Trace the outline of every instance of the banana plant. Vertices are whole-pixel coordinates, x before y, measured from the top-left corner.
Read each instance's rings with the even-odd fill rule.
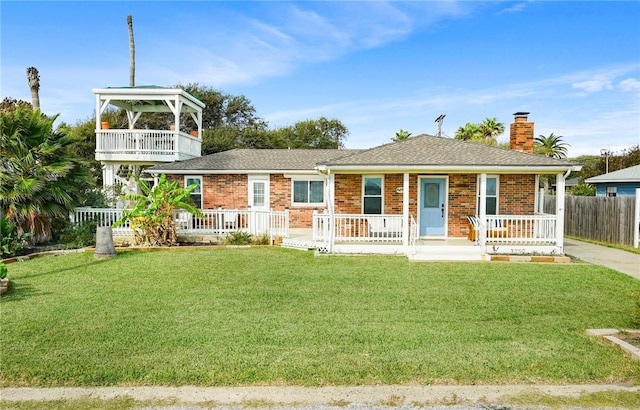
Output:
[[[168,181],[163,173],[154,187],[150,187],[145,181],[135,177],[142,194],[126,194],[123,199],[132,201],[136,204],[131,209],[123,210],[123,217],[112,226],[117,227],[129,222],[134,233],[133,239],[134,245],[157,246],[171,246],[177,244],[177,232],[174,211],[181,209],[197,216],[203,216],[202,212],[193,205],[190,195],[199,185],[193,184],[185,188],[180,187],[179,183]]]

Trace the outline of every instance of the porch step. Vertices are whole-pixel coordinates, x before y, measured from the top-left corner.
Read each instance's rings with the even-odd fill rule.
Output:
[[[480,261],[485,260],[481,252],[481,248],[477,246],[418,246],[415,253],[411,253],[407,255],[410,261]]]

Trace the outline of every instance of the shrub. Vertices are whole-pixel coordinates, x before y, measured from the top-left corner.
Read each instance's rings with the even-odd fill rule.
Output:
[[[235,231],[228,234],[225,239],[225,244],[230,245],[248,245],[252,244],[252,236],[250,233],[242,231]]]
[[[70,224],[66,226],[60,236],[60,242],[68,249],[73,249],[86,247],[95,245],[96,221],[88,221],[82,224]]]
[[[17,234],[17,226],[6,218],[0,218],[0,257],[9,257],[14,256],[20,252],[24,248],[24,244],[27,239],[33,235],[30,233],[24,233],[20,235]]]
[[[8,269],[6,265],[2,262],[0,262],[0,279],[5,279],[7,275]]]
[[[250,242],[254,245],[270,245],[271,241],[271,239],[269,235],[265,232],[260,236],[254,236]]]

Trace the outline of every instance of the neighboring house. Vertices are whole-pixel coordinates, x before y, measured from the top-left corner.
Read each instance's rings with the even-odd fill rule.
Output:
[[[534,124],[526,119],[528,114],[519,112],[511,125],[510,150],[446,138],[423,135],[365,150],[233,150],[178,162],[155,165],[146,171],[156,176],[163,173],[185,185],[196,183],[199,187],[192,196],[198,207],[210,211],[208,219],[197,222],[215,232],[222,233],[229,220],[233,228],[247,228],[262,213],[274,212],[261,220],[258,230],[270,230],[276,218],[286,218],[286,229],[277,230],[286,237],[285,244],[315,247],[328,252],[375,253],[397,253],[412,256],[427,255],[424,259],[483,259],[490,253],[563,253],[564,191],[565,177],[572,171],[580,170],[580,166],[570,162],[533,154]],[[539,175],[555,175],[558,192],[556,215],[540,214]],[[256,222],[249,230],[256,232]]]
[[[611,197],[628,195],[632,196],[635,195],[635,190],[640,188],[640,165],[630,167],[587,179],[586,178],[585,182],[596,186],[596,196],[607,196]]]
[[[581,177],[574,177],[572,178],[566,179],[565,184],[565,192],[570,192],[572,188],[576,186],[580,183]],[[550,184],[551,188],[555,191],[556,189],[555,182],[554,180],[552,184]]]

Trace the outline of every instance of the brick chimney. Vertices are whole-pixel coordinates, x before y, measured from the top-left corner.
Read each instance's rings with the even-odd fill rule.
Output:
[[[529,153],[533,153],[534,129],[534,123],[528,121],[527,117],[530,112],[516,112],[514,121],[510,126],[510,149]]]

